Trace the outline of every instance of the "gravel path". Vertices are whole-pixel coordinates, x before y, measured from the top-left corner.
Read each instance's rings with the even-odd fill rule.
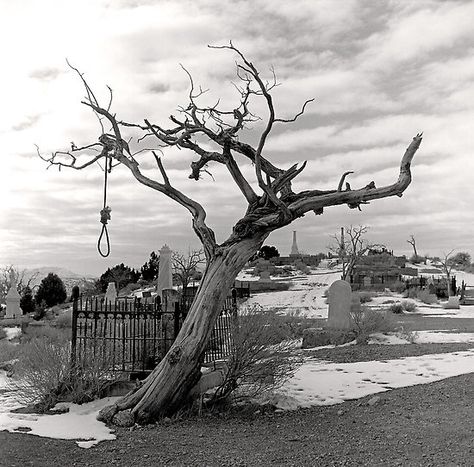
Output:
[[[129,466],[205,466],[351,466],[359,465],[382,466],[423,466],[474,465],[474,374],[456,377],[430,384],[399,389],[378,395],[380,399],[372,405],[368,403],[374,396],[329,407],[321,407],[280,414],[271,412],[256,414],[228,414],[223,417],[207,417],[136,429],[118,431],[118,440],[105,442],[88,450],[79,449],[73,442],[47,439],[26,435],[0,432],[0,466],[93,466],[106,465]]]
[[[78,448],[74,442],[44,438],[23,434],[0,433],[0,466],[10,467],[21,466],[55,467],[112,465],[117,466],[271,466],[275,465],[294,466],[474,466],[474,374],[468,374],[429,384],[398,389],[333,406],[319,407],[277,414],[270,407],[256,413],[255,407],[243,412],[183,420],[130,430],[117,429],[117,440],[102,443],[88,450]],[[339,363],[390,359],[429,354],[461,351],[473,348],[472,344],[425,344],[352,346],[332,349],[308,350],[304,354]],[[455,329],[474,332],[474,320],[442,318],[427,318],[419,315],[399,317],[404,325],[412,329]]]

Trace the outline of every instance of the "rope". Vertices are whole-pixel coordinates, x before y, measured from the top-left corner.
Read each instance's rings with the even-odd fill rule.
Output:
[[[110,240],[108,232],[107,225],[108,221],[111,220],[111,208],[106,205],[107,201],[107,185],[108,173],[110,173],[112,166],[112,161],[107,155],[106,157],[104,175],[103,207],[100,213],[100,222],[102,223],[102,227],[100,235],[98,241],[97,246],[99,254],[104,258],[109,256],[111,250],[110,245]],[[101,245],[104,234],[106,239],[106,250],[104,253],[102,250]]]

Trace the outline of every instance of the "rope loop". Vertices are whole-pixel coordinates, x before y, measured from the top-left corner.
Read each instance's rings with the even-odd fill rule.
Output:
[[[104,258],[109,256],[111,250],[110,247],[110,241],[108,232],[107,227],[107,222],[104,222],[102,228],[98,241],[97,246],[99,254]],[[106,241],[106,251],[104,252],[102,251],[101,244],[104,235],[105,233]]]

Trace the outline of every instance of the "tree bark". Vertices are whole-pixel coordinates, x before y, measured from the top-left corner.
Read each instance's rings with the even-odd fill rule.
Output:
[[[146,424],[158,418],[172,414],[183,405],[191,389],[198,381],[201,375],[200,367],[207,344],[226,297],[237,275],[248,260],[262,245],[268,234],[263,233],[255,237],[243,239],[218,251],[208,264],[193,304],[173,345],[167,354],[139,388],[131,392],[113,406],[104,408],[99,415],[99,420],[110,422],[115,414],[124,410],[131,410],[132,415],[137,423]]]

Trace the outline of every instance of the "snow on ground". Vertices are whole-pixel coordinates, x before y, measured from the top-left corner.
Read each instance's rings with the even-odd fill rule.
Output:
[[[411,343],[420,344],[434,344],[461,343],[469,343],[474,342],[474,333],[466,332],[440,331],[433,331],[417,331],[412,333],[411,336],[403,333],[377,333],[371,334],[368,344],[393,345],[407,344]]]
[[[242,306],[251,306],[258,303],[265,310],[273,309],[287,314],[312,318],[327,318],[327,308],[326,299],[323,295],[333,281],[340,279],[340,271],[328,270],[317,270],[308,275],[295,277],[291,281],[290,289],[286,291],[265,292],[259,293],[253,293],[251,297],[242,304]]]
[[[474,348],[468,351],[410,357],[384,361],[374,361],[339,364],[322,361],[309,357],[292,378],[275,395],[271,402],[284,409],[292,409],[317,405],[331,405],[400,387],[428,383],[474,371]],[[11,413],[12,409],[18,406],[13,393],[8,391],[6,372],[0,371],[0,430],[19,431],[30,429],[29,433],[41,436],[64,439],[74,439],[80,447],[90,447],[102,440],[115,439],[113,432],[95,418],[101,408],[112,403],[111,398],[82,405],[68,404],[70,411],[64,414],[52,415],[21,414]],[[247,306],[257,303],[265,309],[273,309],[289,314],[327,319],[327,305],[323,296],[331,283],[340,278],[340,271],[318,269],[308,276],[292,276],[290,290],[255,294],[242,305]],[[419,343],[437,343],[474,342],[474,333],[461,333],[438,331],[419,331],[410,336],[402,334],[372,334],[370,344],[407,344],[410,340]],[[417,301],[417,315],[474,318],[474,307],[462,307],[458,310],[444,310],[440,304],[426,306]],[[377,295],[367,306],[386,307],[390,306],[389,300],[398,301],[408,300],[397,294]],[[5,328],[9,339],[15,338],[16,328]],[[469,285],[474,285],[474,274],[462,276]],[[243,280],[259,280],[253,276],[241,276]],[[462,274],[456,273],[459,281]]]
[[[79,405],[70,403],[65,403],[59,404],[63,407],[69,407],[69,412],[55,415],[22,414],[9,412],[14,408],[15,404],[13,403],[8,407],[0,402],[0,431],[5,430],[12,432],[26,432],[30,434],[45,437],[60,439],[71,439],[75,440],[79,447],[88,448],[98,443],[103,440],[112,440],[116,438],[112,430],[102,423],[96,420],[96,416],[101,409],[107,405],[113,404],[118,398],[106,398],[86,404]],[[0,372],[0,390],[2,386],[2,375]]]
[[[332,405],[397,388],[420,384],[426,384],[462,374],[474,372],[474,348],[468,351],[408,357],[394,360],[347,363],[332,363],[316,360],[307,360],[297,371],[293,378],[284,385],[271,400],[280,408],[289,410],[317,405]]]
[[[21,334],[21,328],[19,327],[3,327],[5,328],[1,328],[6,332],[6,338],[9,340],[11,340],[15,338]]]

